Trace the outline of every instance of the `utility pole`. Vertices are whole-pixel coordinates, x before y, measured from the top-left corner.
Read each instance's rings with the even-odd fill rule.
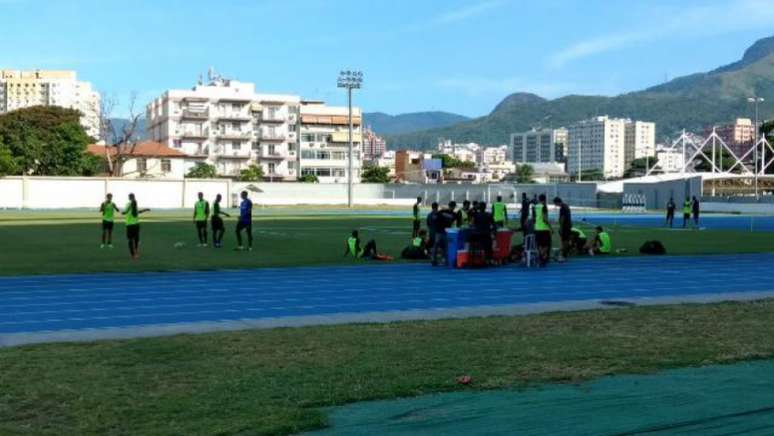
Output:
[[[753,129],[754,165],[754,190],[756,201],[759,197],[758,182],[758,177],[759,173],[758,168],[758,126],[759,120],[758,113],[758,107],[759,103],[764,102],[764,98],[755,96],[747,98],[748,102],[749,102],[754,104],[754,108],[755,118]]]
[[[337,83],[338,88],[346,88],[348,92],[348,122],[349,142],[348,165],[348,207],[352,209],[353,203],[353,155],[354,153],[352,103],[352,90],[362,88],[363,72],[346,70],[340,72]]]

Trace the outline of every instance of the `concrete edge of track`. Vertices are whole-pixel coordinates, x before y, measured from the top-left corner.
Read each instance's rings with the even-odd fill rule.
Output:
[[[391,322],[451,319],[492,316],[513,316],[552,312],[589,310],[594,309],[616,309],[631,307],[627,305],[605,304],[604,300],[593,299],[589,300],[571,300],[556,302],[464,307],[397,311],[350,313],[225,321],[185,323],[108,328],[69,330],[23,333],[0,334],[0,347],[11,347],[24,345],[61,342],[87,342],[107,340],[117,340],[230,331],[361,323],[387,323]],[[618,302],[623,302],[638,306],[677,304],[694,304],[730,301],[750,301],[774,297],[774,290],[762,292],[741,292],[614,299]]]

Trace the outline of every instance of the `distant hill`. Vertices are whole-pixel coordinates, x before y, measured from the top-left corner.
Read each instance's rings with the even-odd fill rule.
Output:
[[[489,115],[440,128],[387,136],[388,146],[393,149],[406,148],[428,149],[436,146],[439,137],[447,138],[459,142],[476,142],[489,145],[507,144],[511,133],[527,130],[534,126],[563,126],[596,115],[608,115],[656,122],[658,138],[670,137],[682,129],[700,132],[705,126],[730,122],[737,117],[752,117],[752,109],[746,99],[753,94],[767,99],[760,107],[761,119],[774,117],[774,36],[758,41],[746,50],[741,60],[705,73],[692,74],[640,91],[623,94],[614,97],[571,95],[551,100],[529,93],[517,93],[510,95],[500,102]]]
[[[379,112],[365,113],[363,114],[366,126],[370,125],[373,130],[380,135],[393,134],[398,134],[428,129],[444,127],[461,122],[469,120],[470,118],[460,115],[444,112],[435,111],[433,112],[420,112],[395,115],[391,115]]]
[[[145,118],[140,118],[136,127],[135,136],[135,140],[140,141],[148,139],[148,135],[146,131],[146,122]],[[129,119],[117,118],[110,118],[111,122],[112,122],[117,135],[120,135],[124,127],[129,123]],[[116,138],[108,138],[108,143],[111,144],[117,142]]]

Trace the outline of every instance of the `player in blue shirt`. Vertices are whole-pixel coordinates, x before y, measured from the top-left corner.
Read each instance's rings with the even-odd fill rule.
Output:
[[[241,197],[242,201],[240,205],[240,214],[236,230],[236,234],[238,246],[235,250],[240,251],[244,250],[244,247],[242,243],[242,230],[246,231],[248,246],[248,250],[252,251],[253,238],[252,233],[252,209],[253,205],[251,200],[248,197],[248,191],[241,191]]]

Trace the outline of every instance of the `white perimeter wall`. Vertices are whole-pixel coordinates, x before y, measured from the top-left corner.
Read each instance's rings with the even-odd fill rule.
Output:
[[[56,209],[61,208],[97,208],[107,193],[113,193],[115,203],[121,208],[127,203],[129,193],[134,193],[142,207],[157,208],[191,208],[196,201],[198,192],[202,192],[210,202],[218,193],[224,197],[224,205],[228,205],[231,180],[145,180],[114,178],[32,177],[9,177],[0,179],[0,208]]]

